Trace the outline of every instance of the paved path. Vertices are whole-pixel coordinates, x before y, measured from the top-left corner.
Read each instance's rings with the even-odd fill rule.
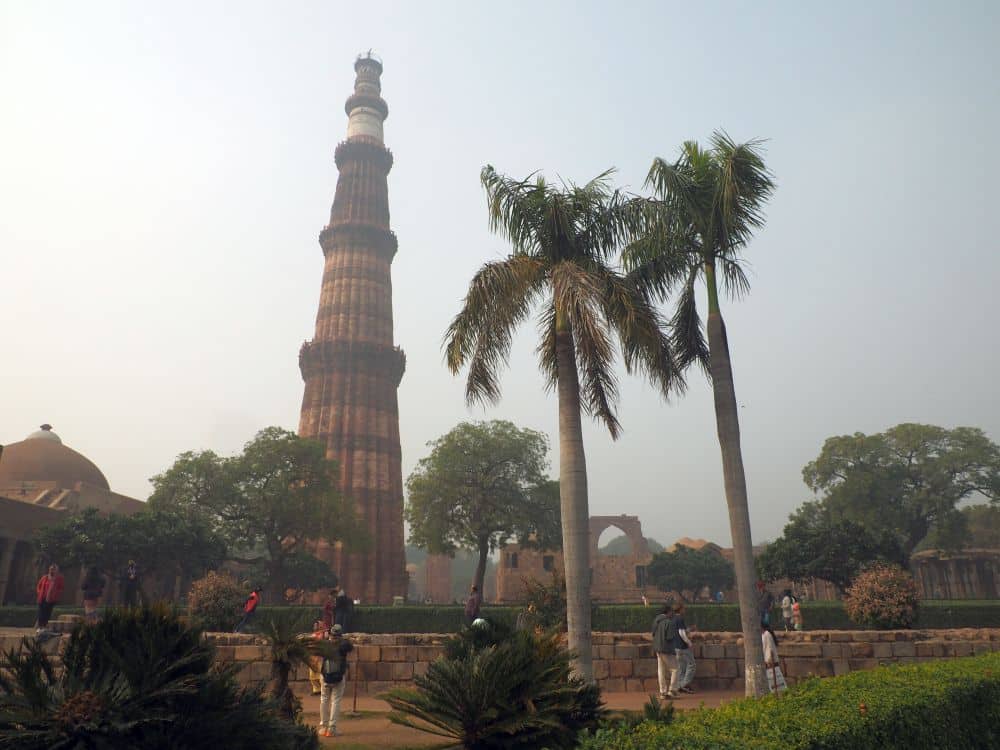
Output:
[[[322,740],[322,745],[332,747],[385,748],[431,748],[447,744],[443,738],[394,724],[387,717],[390,708],[385,702],[374,697],[358,696],[357,706],[360,716],[352,717],[353,701],[349,685],[342,707],[343,711],[339,725],[341,737]],[[691,694],[675,699],[674,704],[680,710],[689,710],[702,706],[715,707],[723,703],[743,697],[742,691],[707,691],[702,693]],[[649,699],[648,695],[641,693],[602,693],[607,709],[614,711],[640,711]],[[318,720],[319,697],[306,696],[303,700],[304,720],[314,725]]]

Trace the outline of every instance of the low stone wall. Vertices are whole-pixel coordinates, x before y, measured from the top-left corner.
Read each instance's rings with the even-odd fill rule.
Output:
[[[887,664],[910,663],[1000,651],[1000,628],[920,631],[811,631],[778,635],[782,669],[791,684],[810,676],[834,676]],[[371,635],[350,634],[355,649],[351,656],[350,681],[358,680],[358,693],[372,695],[412,683],[413,676],[424,674],[432,661],[442,654],[447,635],[425,634]],[[594,675],[602,691],[657,693],[657,668],[649,634],[594,633],[593,638]],[[743,684],[743,661],[742,636],[734,633],[693,633],[693,639],[697,669],[694,687],[704,689],[740,689]],[[270,667],[264,642],[255,636],[210,634],[223,661],[245,664],[242,674],[245,680],[267,680]],[[307,669],[302,668],[294,675],[293,689],[299,694],[309,694]]]
[[[810,676],[833,676],[888,664],[909,663],[982,654],[1000,650],[1000,629],[962,629],[954,630],[844,631],[810,631],[778,635],[782,669],[791,684]],[[440,634],[406,634],[386,635],[352,634],[347,637],[355,644],[351,659],[350,684],[356,680],[359,695],[377,695],[395,687],[411,685],[414,676],[424,674],[432,661],[442,654],[444,642],[451,636]],[[658,688],[650,635],[644,634],[594,633],[593,638],[594,675],[602,691],[655,693]],[[697,669],[694,687],[704,689],[740,689],[743,684],[742,637],[734,633],[692,633]],[[269,649],[261,636],[211,633],[206,637],[216,645],[220,662],[241,664],[240,678],[243,684],[270,679]],[[24,636],[35,633],[27,629],[0,629],[0,649],[16,647]],[[308,672],[304,666],[293,675],[292,689],[299,695],[309,694]],[[63,637],[50,640],[45,649],[58,652]]]

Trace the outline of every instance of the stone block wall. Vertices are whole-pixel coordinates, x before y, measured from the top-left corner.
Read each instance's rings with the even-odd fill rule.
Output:
[[[778,635],[782,668],[790,684],[811,676],[827,677],[889,664],[908,663],[975,655],[1000,650],[1000,628],[920,631],[811,631]],[[358,679],[358,694],[375,695],[396,687],[411,685],[414,676],[425,674],[430,663],[441,655],[447,634],[350,634],[356,650],[352,651],[350,680]],[[593,637],[594,674],[600,688],[608,692],[657,692],[657,667],[649,634],[595,633]],[[696,668],[695,689],[740,690],[743,684],[743,658],[742,637],[735,633],[693,633]],[[243,680],[266,679],[270,671],[265,646],[253,636],[209,634],[219,647],[220,659],[244,663]],[[307,669],[299,669],[292,686],[298,695],[309,693]]]
[[[791,684],[810,676],[827,677],[889,664],[908,663],[976,655],[1000,650],[1000,629],[962,629],[954,630],[850,631],[811,631],[778,635],[782,669]],[[447,634],[350,634],[355,649],[350,656],[351,665],[347,697],[353,693],[355,678],[359,695],[377,695],[395,687],[410,686],[414,676],[425,674],[431,662],[442,654]],[[593,637],[594,673],[603,691],[655,693],[657,689],[656,663],[649,634],[595,633]],[[743,684],[743,660],[742,637],[737,633],[693,633],[696,668],[695,689],[740,690]],[[240,679],[242,683],[265,682],[271,678],[267,644],[261,637],[252,635],[211,633],[206,636],[216,645],[220,662],[241,664]],[[34,632],[25,629],[1,629],[0,648],[17,647],[21,638]],[[301,666],[293,676],[292,688],[299,696],[310,693],[307,668]],[[62,638],[53,638],[45,648],[58,651]]]

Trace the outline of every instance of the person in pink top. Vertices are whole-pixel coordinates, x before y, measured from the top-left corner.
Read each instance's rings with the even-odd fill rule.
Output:
[[[41,577],[36,586],[38,610],[36,626],[36,631],[41,631],[47,628],[54,606],[59,600],[64,589],[64,579],[57,564],[53,563],[49,567],[47,574]]]

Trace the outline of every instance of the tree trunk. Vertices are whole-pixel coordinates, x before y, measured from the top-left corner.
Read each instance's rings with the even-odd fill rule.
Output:
[[[487,541],[479,540],[479,556],[474,576],[474,584],[482,597],[484,595],[484,580],[486,567],[489,551],[489,542],[487,538]]]
[[[711,373],[718,435],[723,463],[725,491],[729,514],[734,554],[734,564],[744,644],[745,674],[745,695],[759,698],[768,692],[766,673],[764,668],[760,616],[755,588],[756,576],[753,554],[747,492],[740,442],[739,419],[725,325],[719,309],[714,265],[707,263],[705,268],[709,297],[709,311],[707,326]]]
[[[559,408],[560,496],[567,604],[568,646],[576,655],[572,665],[574,674],[588,683],[593,683],[591,640],[590,551],[589,515],[586,465],[581,424],[579,384],[572,331],[565,321],[557,319],[556,341],[558,404]]]

